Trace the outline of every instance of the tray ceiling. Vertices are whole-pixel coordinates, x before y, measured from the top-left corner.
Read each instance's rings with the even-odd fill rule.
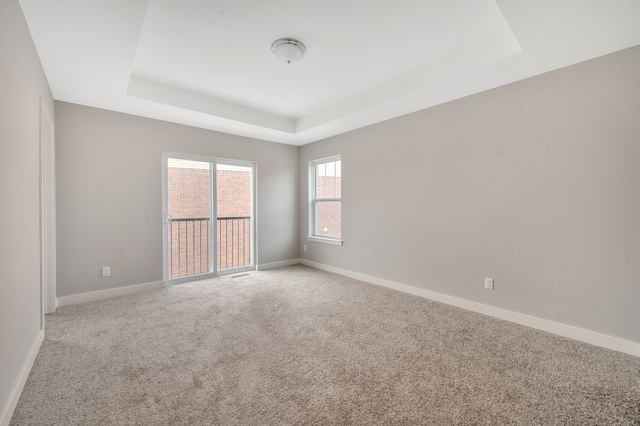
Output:
[[[20,0],[55,99],[272,141],[301,145],[640,44],[640,1],[594,0],[516,2],[504,0],[397,0],[249,1],[187,0]],[[277,61],[269,49],[273,40],[287,36],[301,40],[308,49],[300,63],[290,66]]]

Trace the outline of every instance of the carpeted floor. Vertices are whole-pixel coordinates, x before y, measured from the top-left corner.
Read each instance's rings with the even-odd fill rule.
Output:
[[[10,425],[347,425],[550,424],[579,425],[640,424],[640,359],[307,267],[295,266],[275,270],[256,272],[238,278],[224,277],[106,300],[59,308],[56,313],[47,317],[46,336]]]

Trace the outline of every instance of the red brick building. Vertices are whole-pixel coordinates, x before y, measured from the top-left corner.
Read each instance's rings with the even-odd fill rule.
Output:
[[[332,202],[327,201],[317,203],[317,234],[320,236],[341,237],[341,201]],[[316,198],[341,198],[341,176],[317,176]]]

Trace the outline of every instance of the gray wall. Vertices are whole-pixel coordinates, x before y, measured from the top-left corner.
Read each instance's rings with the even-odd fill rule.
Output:
[[[631,340],[640,343],[640,111],[640,47],[634,48],[305,146],[300,152],[301,202],[301,244],[307,244],[309,250],[301,256],[317,262]],[[343,248],[306,241],[308,221],[307,164],[311,160],[341,153],[343,162]],[[495,278],[495,291],[484,290],[484,276]]]
[[[0,4],[0,416],[9,401],[11,389],[18,379],[21,369],[40,331],[40,268],[39,217],[39,148],[40,96],[52,114],[54,107],[51,94],[23,15],[17,0],[2,0]]]
[[[56,101],[56,139],[58,271],[57,285],[58,297],[163,280],[162,229],[162,151],[180,152],[257,162],[257,185],[258,264],[264,264],[298,257],[298,147],[261,141],[139,117]],[[111,277],[102,278],[99,271],[102,266],[111,266]]]

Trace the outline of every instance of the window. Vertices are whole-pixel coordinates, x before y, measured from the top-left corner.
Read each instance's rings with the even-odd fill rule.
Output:
[[[314,161],[310,163],[311,201],[312,202],[311,217],[310,238],[316,237],[321,241],[333,240],[340,245],[341,233],[341,158],[338,156],[326,159]]]

